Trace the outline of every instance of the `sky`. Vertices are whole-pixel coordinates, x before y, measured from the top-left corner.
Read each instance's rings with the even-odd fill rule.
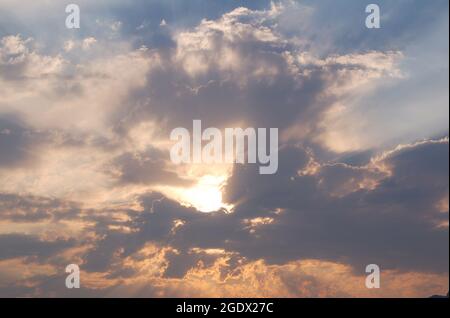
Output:
[[[125,0],[73,1],[81,8],[81,28],[72,30],[65,27],[67,1],[57,0],[0,0],[0,297],[423,297],[448,293],[449,249],[449,5],[447,0],[352,1],[310,0],[253,1],[195,0]],[[256,164],[174,164],[170,159],[170,132],[176,127],[190,128],[197,118],[204,127],[279,128],[278,171],[272,175],[261,175]],[[381,15],[381,28],[367,29],[365,7],[371,3],[379,4]],[[367,289],[365,268],[376,263],[381,271],[381,288]],[[80,267],[80,289],[67,289],[65,267],[73,263]]]

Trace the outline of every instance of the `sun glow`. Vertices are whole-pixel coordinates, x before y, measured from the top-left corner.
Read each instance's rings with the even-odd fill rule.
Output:
[[[231,210],[232,206],[225,204],[222,200],[222,189],[227,178],[223,176],[217,176],[207,175],[200,178],[197,184],[190,188],[181,191],[179,194],[180,201],[185,205],[195,207],[198,211],[207,213],[221,210],[222,209]]]
[[[209,212],[216,211],[220,209],[222,205],[222,195],[221,191],[217,188],[209,185],[200,184],[193,188],[186,191],[186,195],[188,202],[202,212]]]

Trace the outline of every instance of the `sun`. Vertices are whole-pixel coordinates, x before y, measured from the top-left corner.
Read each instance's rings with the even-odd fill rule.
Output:
[[[227,177],[218,176],[206,175],[208,176],[201,177],[196,185],[190,188],[183,190],[180,194],[180,200],[186,205],[191,206],[197,209],[198,211],[206,213],[217,211],[223,209],[230,210],[231,206],[224,203],[222,196],[222,189]]]
[[[222,206],[222,193],[220,189],[214,184],[204,179],[192,188],[185,191],[184,198],[189,204],[193,206],[198,210],[202,212],[211,212],[219,210]]]

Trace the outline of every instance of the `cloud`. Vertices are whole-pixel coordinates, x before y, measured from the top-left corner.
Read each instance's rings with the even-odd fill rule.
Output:
[[[3,289],[11,288],[8,294],[26,295],[31,296],[36,295],[68,297],[201,297],[334,297],[353,297],[357,296],[372,297],[426,297],[435,290],[445,290],[447,284],[445,277],[437,275],[420,273],[401,273],[394,271],[385,271],[383,278],[384,292],[380,294],[380,290],[369,290],[363,287],[365,276],[356,275],[346,266],[338,263],[322,262],[307,260],[289,263],[281,266],[273,265],[268,265],[261,261],[242,264],[232,271],[228,271],[229,264],[227,258],[222,258],[210,265],[200,265],[193,269],[182,279],[167,279],[149,275],[148,268],[144,268],[138,277],[119,281],[108,280],[105,276],[84,273],[84,285],[78,290],[69,290],[61,285],[65,278],[61,275],[41,276],[31,279],[23,279],[20,284],[6,285]]]
[[[30,196],[21,196],[14,194],[8,194],[0,193],[0,213],[2,216],[2,220],[9,220],[17,222],[23,221],[26,222],[33,222],[47,220],[53,218],[57,219],[62,218],[76,218],[80,212],[80,208],[76,204],[68,202],[62,202],[56,199],[42,198]]]
[[[246,194],[236,198],[245,209],[241,210],[238,205],[236,212],[241,214],[252,213],[258,208],[275,219],[274,223],[262,227],[251,240],[243,240],[246,244],[243,254],[257,258],[265,255],[273,261],[283,261],[287,259],[303,257],[321,257],[320,249],[325,249],[322,255],[341,257],[360,268],[363,264],[377,261],[387,268],[400,268],[439,271],[447,271],[448,259],[446,251],[448,229],[435,226],[448,217],[436,211],[436,203],[448,193],[447,163],[448,159],[448,140],[425,142],[392,152],[389,156],[378,162],[376,166],[356,167],[341,165],[323,165],[313,175],[297,176],[293,170],[291,175],[281,176],[279,181],[272,180],[277,191],[268,191],[267,182],[262,181],[260,176],[245,169],[237,169],[230,181],[230,192],[244,193],[241,189],[248,189]],[[334,194],[334,184],[350,187],[343,193]],[[427,245],[437,247],[431,255]],[[281,159],[285,153],[280,152]],[[299,169],[303,168],[300,162]]]
[[[337,99],[372,83],[377,79],[400,76],[395,62],[401,58],[401,53],[392,51],[359,53],[339,55],[334,54],[324,57],[314,55],[301,44],[292,41],[277,29],[277,19],[285,13],[284,8],[274,7],[265,11],[254,11],[244,8],[238,8],[213,21],[204,20],[194,29],[176,32],[174,36],[176,47],[167,53],[155,53],[154,64],[147,76],[148,86],[131,93],[125,108],[133,110],[133,114],[124,119],[122,113],[118,114],[119,126],[126,130],[145,120],[157,120],[162,131],[169,131],[175,127],[188,125],[193,119],[200,118],[208,125],[221,127],[232,124],[278,127],[284,129],[303,125],[311,135],[318,129],[314,124],[321,115],[335,103]]]
[[[143,153],[126,153],[122,154],[113,160],[111,168],[111,173],[116,176],[119,182],[124,184],[131,183],[151,185],[153,184],[176,185],[188,185],[192,183],[179,177],[175,172],[168,170],[166,163],[168,155],[164,152],[157,149],[150,149]]]
[[[23,40],[19,34],[15,36],[7,36],[1,39],[0,46],[0,70],[3,78],[13,80],[21,77],[30,78],[45,77],[60,72],[64,62],[61,56],[52,57],[39,55],[29,49],[29,43],[33,40],[31,39]]]
[[[47,241],[31,236],[18,234],[0,234],[0,243],[1,249],[0,258],[1,260],[25,256],[28,257],[35,257],[41,262],[58,252],[69,247],[73,246],[74,242],[65,240]]]
[[[242,257],[255,260],[264,259],[270,263],[279,264],[300,259],[314,259],[351,264],[356,272],[362,272],[366,264],[375,262],[387,270],[418,271],[446,273],[448,269],[448,258],[447,247],[448,227],[437,227],[438,222],[449,217],[436,210],[435,205],[448,191],[448,184],[441,173],[445,168],[448,157],[448,142],[444,140],[436,142],[425,142],[410,146],[406,150],[395,150],[382,160],[376,159],[376,166],[390,167],[388,171],[368,172],[375,167],[323,166],[314,175],[298,176],[293,164],[290,173],[282,170],[279,180],[269,186],[258,178],[265,178],[249,167],[236,168],[228,187],[243,195],[233,198],[238,202],[234,213],[226,214],[220,212],[203,215],[155,194],[140,198],[145,212],[136,217],[130,224],[132,231],[127,233],[112,231],[105,236],[91,253],[91,257],[101,258],[105,267],[120,255],[126,257],[138,251],[148,242],[164,245],[168,244],[178,252],[171,252],[167,260],[169,265],[167,275],[181,275],[200,260],[207,261],[188,251],[195,248],[231,251]],[[355,182],[350,185],[351,190],[335,196],[325,185],[338,176],[345,185],[344,178],[353,179],[360,174],[359,179],[375,178],[368,188]],[[418,170],[429,176],[430,160],[422,160],[424,155],[442,157],[440,168],[434,160],[432,169],[439,171],[433,178],[410,179],[403,174],[406,170],[413,177]],[[334,173],[335,168],[357,171],[346,175]],[[404,169],[413,162],[416,169]],[[270,222],[258,222],[264,216]],[[250,219],[255,227],[249,228]],[[273,191],[271,186],[276,186],[277,192]],[[247,188],[243,183],[252,184]]]
[[[0,169],[9,168],[13,168],[22,165],[27,165],[32,164],[35,159],[34,151],[42,140],[31,128],[26,126],[17,116],[11,115],[0,115],[0,147],[2,150],[0,154]]]
[[[407,0],[394,4],[382,1],[383,27],[377,33],[364,28],[364,3],[341,3],[334,1],[282,1],[274,3],[249,1],[206,2],[198,0],[188,5],[181,1],[109,1],[106,12],[104,4],[82,1],[82,28],[76,33],[66,30],[54,12],[64,12],[62,4],[27,1],[21,11],[10,0],[1,4],[0,26],[0,295],[27,296],[115,296],[322,297],[379,296],[415,297],[447,292],[448,286],[448,136],[448,119],[448,86],[448,50],[441,36],[448,31],[447,1],[438,1],[432,5]],[[203,127],[276,127],[280,130],[279,171],[273,176],[260,175],[255,165],[214,166],[198,165],[174,166],[169,159],[169,132],[176,127],[192,127],[192,119],[202,119]],[[184,198],[199,190],[203,179],[212,176],[222,181],[213,189],[230,209],[201,213]],[[379,264],[383,272],[383,290],[369,291],[364,286],[364,268],[369,263]],[[82,271],[82,289],[74,292],[64,288],[65,264],[78,263]],[[412,10],[409,5],[419,6],[422,10]]]

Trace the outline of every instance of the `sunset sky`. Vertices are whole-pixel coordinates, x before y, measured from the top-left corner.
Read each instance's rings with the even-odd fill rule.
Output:
[[[239,1],[235,0],[73,0],[0,0],[0,297],[425,297],[449,291],[449,0],[360,0]],[[170,159],[170,132],[177,127],[191,128],[197,118],[204,127],[262,127],[279,129],[279,168],[275,175],[261,175],[256,164],[174,164]],[[376,2],[381,10],[381,29],[367,29],[365,7]],[[67,29],[65,7],[72,2],[81,8],[81,28]],[[65,267],[73,263],[81,268],[81,289],[67,289]],[[366,289],[366,265],[377,264],[381,270],[381,289]]]

